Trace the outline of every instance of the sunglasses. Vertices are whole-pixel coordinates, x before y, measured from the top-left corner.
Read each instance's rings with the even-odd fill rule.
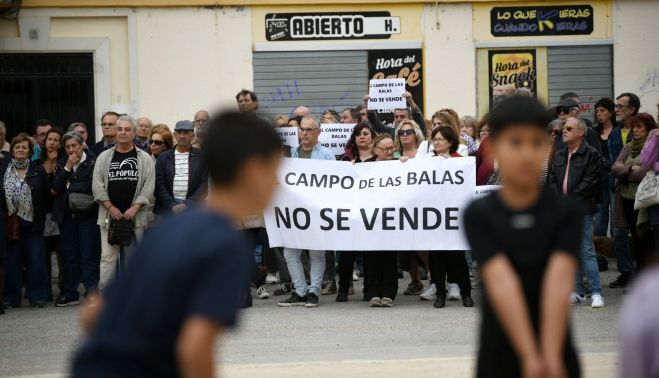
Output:
[[[551,129],[549,133],[553,136],[557,136],[561,131],[557,129]]]
[[[409,129],[405,130],[399,130],[398,133],[399,136],[410,136],[415,134],[415,131],[412,129]]]
[[[149,145],[156,144],[154,145],[160,146],[164,144],[164,142],[159,140],[149,140]]]
[[[570,126],[567,126],[563,127],[563,130],[570,132],[575,129],[573,128],[575,127]]]

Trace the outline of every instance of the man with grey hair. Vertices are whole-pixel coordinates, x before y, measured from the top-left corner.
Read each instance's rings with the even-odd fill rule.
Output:
[[[10,145],[6,140],[6,132],[7,134],[6,126],[4,122],[0,121],[0,157],[1,157],[5,154],[3,153],[8,153],[10,150]]]
[[[556,152],[551,169],[548,185],[553,186],[567,197],[572,197],[581,203],[585,212],[580,257],[580,267],[576,281],[576,290],[569,299],[573,305],[586,303],[586,291],[583,281],[585,277],[590,284],[591,308],[602,308],[604,304],[596,255],[592,239],[594,223],[593,219],[597,210],[597,196],[600,190],[601,162],[600,156],[597,151],[586,143],[585,138],[588,127],[582,119],[574,117],[569,117],[565,121],[562,133],[565,147]]]
[[[141,117],[137,119],[137,128],[136,137],[134,141],[134,144],[141,149],[147,151],[149,146],[148,147],[148,142],[152,126],[152,122],[149,118],[145,117]]]
[[[137,123],[132,117],[122,116],[117,119],[116,124],[117,133],[115,146],[103,152],[98,156],[94,170],[92,189],[95,200],[100,203],[98,218],[97,222],[101,231],[101,253],[99,289],[103,290],[114,275],[121,245],[111,245],[109,239],[110,229],[114,229],[118,224],[129,224],[132,228],[132,237],[125,247],[131,247],[141,238],[147,222],[147,216],[155,202],[154,196],[155,182],[155,165],[152,157],[146,152],[138,148],[134,144],[137,128]]]
[[[117,123],[117,120],[121,115],[112,111],[108,111],[103,114],[101,118],[102,135],[103,135],[102,139],[98,142],[90,146],[90,150],[95,154],[93,155],[99,156],[104,151],[111,148],[115,145],[116,141],[117,131],[116,127]]]
[[[311,284],[307,285],[301,257],[304,250],[291,248],[284,248],[284,256],[294,287],[294,291],[289,299],[281,301],[277,304],[281,307],[301,306],[310,307],[317,307],[319,303],[319,297],[325,269],[325,251],[313,250],[308,251],[310,263],[310,274]],[[291,158],[301,158],[323,160],[336,160],[332,151],[326,148],[319,143],[320,125],[317,119],[311,116],[305,116],[301,121],[298,131],[300,142],[299,146],[291,149]]]
[[[76,132],[82,136],[84,145],[86,146],[87,141],[88,137],[88,133],[87,128],[85,124],[81,122],[74,122],[68,127],[67,132],[72,132],[72,131]]]
[[[202,141],[204,128],[208,121],[210,117],[208,111],[202,109],[198,111],[194,114],[193,124],[194,122],[194,132],[195,136],[192,142],[192,147],[197,148],[201,148],[201,143]]]
[[[309,108],[305,106],[299,106],[294,109],[293,114],[294,116],[309,117],[311,114],[311,112]]]

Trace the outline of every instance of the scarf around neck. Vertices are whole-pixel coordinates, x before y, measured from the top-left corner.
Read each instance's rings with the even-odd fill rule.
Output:
[[[29,165],[29,161],[18,162],[12,159],[12,162],[7,169],[4,179],[4,186],[6,198],[7,210],[8,215],[16,214],[23,220],[31,222],[33,221],[33,213],[31,191],[30,186],[19,176],[18,171],[20,169],[26,169]]]
[[[644,138],[642,139],[633,139],[631,143],[631,149],[630,154],[632,158],[637,158],[640,154],[645,143],[647,139],[648,138]]]

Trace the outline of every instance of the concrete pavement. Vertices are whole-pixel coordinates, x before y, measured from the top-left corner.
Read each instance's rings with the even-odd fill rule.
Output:
[[[418,296],[399,296],[393,308],[370,308],[356,295],[347,303],[336,303],[333,296],[321,296],[321,306],[315,309],[299,308],[277,308],[275,296],[265,300],[255,299],[254,307],[244,311],[240,328],[226,335],[218,346],[217,358],[223,365],[221,371],[225,377],[250,377],[263,373],[270,377],[330,377],[340,372],[344,377],[408,377],[461,377],[473,375],[474,357],[477,346],[479,312],[477,308],[463,308],[460,302],[450,302],[446,309],[434,309],[431,302],[421,302]],[[8,310],[6,315],[0,317],[0,376],[66,376],[70,357],[80,341],[78,307],[56,308],[52,306],[41,310],[26,308]],[[573,333],[587,377],[615,377],[617,367],[617,346],[616,335],[623,290],[605,289],[606,308],[594,310],[584,305],[573,309]],[[606,272],[602,274],[603,285],[616,277],[615,272]],[[474,290],[477,307],[480,302],[480,290]],[[400,280],[400,294],[408,282]],[[358,293],[361,284],[355,283]]]

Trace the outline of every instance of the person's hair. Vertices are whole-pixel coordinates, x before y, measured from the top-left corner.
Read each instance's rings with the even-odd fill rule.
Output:
[[[45,145],[50,134],[58,134],[60,137],[60,147],[57,152],[58,152],[57,160],[58,160],[65,155],[65,151],[63,147],[63,140],[62,142],[63,133],[57,128],[51,128],[46,134],[44,141],[44,146],[40,149],[39,156],[39,162],[42,163],[48,160],[48,154],[47,149]]]
[[[560,119],[555,119],[550,121],[547,127],[549,133],[550,132],[554,130],[552,129],[556,126],[561,126],[561,122]]]
[[[643,124],[644,126],[648,132],[652,130],[657,128],[657,123],[651,114],[643,112],[634,116],[631,120],[631,124],[632,126],[636,124]]]
[[[138,131],[137,130],[137,123],[135,119],[129,116],[125,115],[118,117],[116,123],[118,126],[119,122],[129,122],[131,125],[134,132]]]
[[[478,130],[478,139],[480,139],[480,132],[483,127],[488,126],[489,129],[488,121],[489,123],[489,113],[485,113],[478,122],[476,126],[476,127]]]
[[[391,139],[393,142],[394,140],[390,134],[386,133],[382,133],[375,137],[375,138],[373,142],[373,149],[375,149],[379,143],[386,139]]]
[[[608,111],[614,115],[615,113],[615,102],[611,99],[607,97],[602,97],[604,98],[600,98],[596,103],[595,102],[594,109],[596,109],[600,107],[604,108]]]
[[[450,144],[449,153],[453,154],[457,152],[460,142],[459,137],[452,128],[446,127],[439,127],[432,131],[431,138],[434,139],[439,132]]]
[[[16,137],[14,137],[10,143],[10,153],[13,158],[14,148],[16,144],[24,142],[28,142],[28,161],[34,152],[34,142],[30,136],[29,137],[27,133],[24,132],[20,132]]]
[[[359,135],[363,129],[368,129],[371,135],[374,140],[376,138],[376,134],[370,122],[363,121],[356,124],[346,145],[346,149],[347,149],[352,153],[353,157],[358,157],[359,153],[358,148],[356,143],[356,139]]]
[[[283,120],[284,122],[284,124],[288,124],[289,118],[288,116],[284,115],[278,115],[274,118],[273,123],[273,127],[277,127],[276,126],[278,122],[278,121]]]
[[[633,106],[635,109],[633,113],[631,114],[635,115],[638,114],[641,105],[639,97],[636,94],[632,93],[626,92],[621,94],[615,99],[617,100],[623,97],[628,97],[628,106]]]
[[[406,125],[411,126],[415,132],[415,136],[417,141],[417,147],[425,140],[424,136],[419,125],[415,121],[411,120],[406,120],[401,122],[395,130],[395,137],[394,142],[395,140],[396,150],[401,153],[403,149],[401,142],[400,144],[399,131]]]
[[[301,116],[294,116],[289,118],[287,124],[289,124],[292,120],[296,121],[300,126],[303,117]]]
[[[407,107],[403,108],[398,108],[394,109],[394,111],[398,110],[402,110],[407,112],[408,113],[408,117],[412,118],[412,109],[410,107]]]
[[[151,135],[158,134],[162,136],[166,149],[171,149],[173,146],[173,135],[169,128],[166,124],[157,124],[152,127],[150,132],[149,139],[151,139]]]
[[[202,152],[212,183],[216,185],[231,186],[238,177],[242,168],[247,161],[255,157],[268,159],[281,153],[282,146],[280,137],[270,125],[255,115],[238,113],[232,111],[222,113],[211,118],[210,124],[205,133],[205,143],[214,148],[204,148]],[[238,141],[249,141],[249,143],[238,143]]]
[[[349,111],[352,119],[357,120],[358,123],[361,117],[360,110],[356,108],[346,108],[342,111]]]
[[[457,118],[452,114],[443,110],[440,110],[433,114],[431,121],[436,118],[440,119],[446,126],[452,128],[457,135],[460,135],[460,131],[459,118]]]
[[[566,122],[571,119],[573,119],[577,121],[577,127],[582,131],[584,131],[584,138],[585,138],[587,131],[587,125],[585,121],[579,117],[570,117],[568,118],[567,118]]]
[[[325,115],[330,114],[334,119],[338,121],[340,118],[340,116],[336,110],[332,109],[327,109],[323,111],[321,115],[321,118],[327,116]]]
[[[320,123],[318,119],[315,117],[311,115],[309,115],[301,118],[300,123],[300,127],[303,120],[312,120],[315,128],[319,128],[320,127]]]
[[[69,132],[73,131],[76,127],[80,126],[87,130],[87,128],[85,124],[81,122],[73,122],[75,123],[71,123],[67,129],[67,132]]]
[[[33,133],[36,135],[37,133],[37,129],[40,127],[47,126],[51,126],[52,128],[52,124],[49,120],[45,119],[40,119],[36,121],[35,122],[33,129]]]
[[[442,108],[444,109],[440,109],[439,112],[443,112],[448,113],[457,121],[458,127],[460,124],[460,118],[458,112],[451,108]]]
[[[150,118],[146,117],[139,117],[137,118],[136,119],[136,124],[139,119],[145,119],[147,120],[149,125],[149,130],[152,126],[153,128],[153,124]]]
[[[330,112],[323,112],[323,113],[320,120],[321,123],[331,124],[335,124],[339,123],[339,119],[336,117]],[[328,118],[330,119],[328,121],[324,121]]]
[[[5,123],[2,121],[0,121],[0,130],[4,131],[6,134],[6,129],[7,131]]]
[[[513,96],[504,100],[495,107],[489,115],[488,123],[490,130],[490,137],[494,138],[505,129],[514,125],[527,125],[536,127],[546,132],[547,125],[551,120],[545,106],[532,97],[524,96]]]
[[[566,99],[570,99],[579,98],[579,96],[577,93],[573,92],[565,92],[567,93],[563,93],[560,97],[560,101],[562,101]]]
[[[471,128],[474,135],[473,139],[477,140],[479,139],[479,135],[478,137],[479,131],[478,124],[479,122],[475,117],[471,116],[463,116],[460,120],[461,124],[465,124],[467,127]]]
[[[255,92],[246,89],[242,89],[241,91],[237,93],[235,97],[237,102],[238,101],[241,96],[249,96],[253,102],[257,103],[258,102],[258,98]]]
[[[118,118],[120,118],[122,115],[116,112],[112,111],[108,111],[104,113],[103,113],[101,117],[101,123],[106,116],[111,115],[109,116],[114,116]]]
[[[69,131],[63,135],[62,138],[61,144],[63,148],[64,148],[66,141],[70,140],[71,139],[75,140],[78,144],[83,145],[84,143],[82,135],[77,132],[73,131]]]

